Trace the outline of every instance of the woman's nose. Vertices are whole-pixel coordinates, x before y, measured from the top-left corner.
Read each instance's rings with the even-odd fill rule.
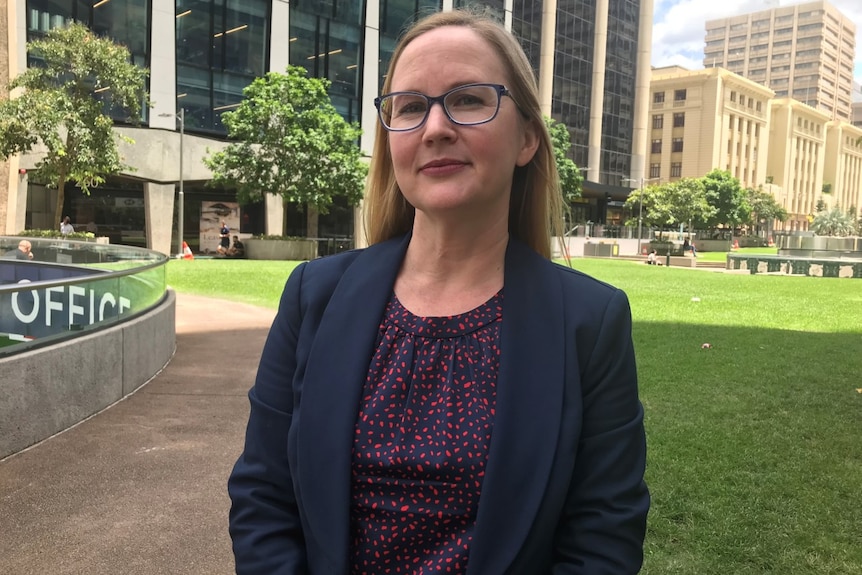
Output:
[[[435,102],[430,107],[424,128],[426,136],[437,136],[442,134],[448,136],[454,133],[454,124],[450,119],[441,103]]]

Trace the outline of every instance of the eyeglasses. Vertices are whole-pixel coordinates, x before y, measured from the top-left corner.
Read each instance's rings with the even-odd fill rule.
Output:
[[[475,83],[457,87],[437,97],[433,97],[417,92],[407,91],[391,93],[375,98],[374,103],[378,110],[380,121],[386,130],[396,132],[410,131],[419,128],[426,122],[433,104],[439,102],[450,121],[456,124],[465,126],[483,124],[491,121],[498,115],[502,96],[512,97],[508,89],[498,84]]]

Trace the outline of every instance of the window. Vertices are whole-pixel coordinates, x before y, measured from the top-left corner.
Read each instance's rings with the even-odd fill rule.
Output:
[[[657,115],[653,115],[652,120],[652,128],[655,129],[662,129],[663,127],[663,115],[659,114]]]
[[[659,154],[661,153],[662,145],[662,140],[660,139],[653,139],[651,145],[651,153],[654,154]]]
[[[681,138],[673,138],[672,141],[672,152],[682,152],[683,150],[683,139]]]
[[[730,101],[732,102],[736,102],[737,98],[736,92],[735,91],[731,91],[730,96]]]
[[[660,177],[660,164],[658,163],[652,163],[651,162],[650,167],[649,175],[651,179]]]
[[[671,164],[670,173],[670,177],[681,177],[682,166],[682,162],[675,162]]]
[[[662,103],[664,103],[665,99],[665,92],[655,92],[653,101],[657,104]]]
[[[762,105],[761,101],[756,101],[755,109],[757,113],[762,111]]]
[[[686,100],[687,90],[685,89],[674,90],[674,101],[684,101]]]
[[[673,117],[673,127],[677,128],[678,127],[684,127],[685,123],[685,113],[675,113]]]

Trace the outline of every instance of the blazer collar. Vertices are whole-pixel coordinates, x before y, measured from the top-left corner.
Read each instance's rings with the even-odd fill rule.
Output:
[[[511,238],[506,253],[500,371],[498,375],[496,416],[467,574],[504,573],[523,544],[540,505],[554,456],[560,424],[563,389],[564,332],[562,314],[562,288],[551,264],[520,242]],[[324,313],[307,362],[298,425],[298,476],[301,498],[311,537],[327,556],[328,571],[336,575],[349,572],[349,518],[352,445],[361,392],[381,320],[410,238],[409,234],[402,239],[381,243],[364,250],[345,271]]]

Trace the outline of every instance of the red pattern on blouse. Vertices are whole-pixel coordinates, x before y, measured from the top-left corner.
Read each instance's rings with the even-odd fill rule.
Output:
[[[488,301],[470,312],[449,317],[418,317],[407,311],[393,295],[385,311],[363,392],[355,432],[352,467],[351,518],[351,575],[407,574],[420,575],[434,573],[465,574],[493,425],[500,352],[499,343],[502,314],[502,292]]]

